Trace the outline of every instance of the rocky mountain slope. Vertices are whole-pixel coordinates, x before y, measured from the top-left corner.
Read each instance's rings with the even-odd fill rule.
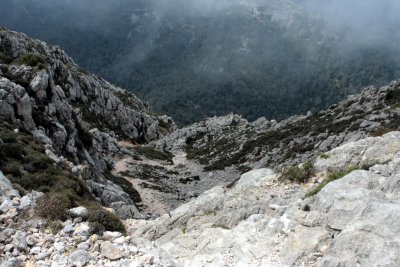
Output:
[[[1,126],[5,133],[12,129],[32,134],[36,142],[43,146],[43,152],[61,168],[74,175],[83,179],[93,194],[106,206],[121,205],[122,202],[126,209],[136,209],[131,196],[124,192],[121,188],[106,177],[107,171],[113,163],[109,158],[114,154],[121,153],[120,148],[108,140],[112,137],[129,140],[134,144],[142,144],[161,137],[173,130],[174,126],[172,120],[167,117],[158,117],[152,114],[146,105],[134,96],[93,75],[87,73],[81,69],[58,47],[49,46],[42,42],[30,39],[24,35],[1,28],[0,33],[1,76],[0,81],[0,108]],[[22,180],[28,170],[25,166],[17,166],[18,172],[14,180]],[[8,169],[6,174],[12,174],[12,170]],[[125,151],[131,155],[135,152]]]
[[[81,69],[61,49],[1,27],[0,37],[0,266],[286,266],[396,266],[400,264],[399,230],[397,226],[399,205],[398,182],[400,159],[400,83],[395,81],[381,88],[369,87],[324,111],[290,118],[281,122],[261,118],[251,123],[237,115],[213,118],[179,129],[169,117],[153,115],[147,105],[132,95]]]
[[[204,193],[200,197],[153,221],[128,221],[131,235],[157,241],[156,245],[164,249],[179,260],[185,266],[395,266],[400,263],[399,229],[398,225],[400,204],[399,200],[400,132],[392,132],[380,137],[371,137],[354,142],[349,142],[326,153],[324,157],[319,157],[315,162],[315,174],[308,183],[302,184],[283,183],[279,179],[279,174],[270,169],[257,169],[244,174],[233,189],[227,190],[222,187],[216,187]],[[328,179],[327,174],[337,173],[347,169],[348,174],[322,188],[314,197],[306,192],[315,187],[321,180]]]

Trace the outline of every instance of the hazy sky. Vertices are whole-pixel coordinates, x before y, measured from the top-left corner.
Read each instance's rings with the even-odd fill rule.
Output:
[[[300,0],[301,4],[309,11],[322,15],[330,28],[337,31],[346,30],[350,31],[359,41],[368,44],[368,42],[381,42],[389,39],[394,40],[398,40],[400,36],[399,32],[400,20],[400,0]]]

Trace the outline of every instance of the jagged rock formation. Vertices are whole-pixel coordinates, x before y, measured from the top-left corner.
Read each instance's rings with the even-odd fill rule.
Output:
[[[248,170],[253,168],[270,167],[278,167],[288,165],[297,165],[320,154],[347,142],[356,141],[371,135],[378,135],[388,131],[398,129],[400,125],[399,98],[400,82],[393,82],[389,85],[378,89],[373,87],[366,88],[361,94],[350,96],[345,100],[337,104],[331,106],[328,110],[309,114],[305,116],[295,116],[281,122],[269,121],[263,118],[251,123],[237,115],[213,118],[180,129],[156,142],[156,147],[163,147],[172,152],[182,150],[186,152],[189,158],[195,159],[206,166],[206,170],[217,170],[232,166],[241,170]]]
[[[111,148],[110,136],[120,139],[124,138],[135,143],[145,143],[161,137],[175,128],[171,119],[152,115],[146,104],[142,102],[134,96],[94,75],[89,74],[74,64],[73,60],[66,55],[60,48],[47,45],[41,41],[29,39],[26,35],[0,28],[0,49],[1,53],[0,76],[0,117],[3,122],[7,122],[15,128],[29,132],[46,147],[46,154],[56,162],[86,181],[93,193],[104,205],[111,206],[116,202],[121,209],[137,210],[130,196],[117,185],[107,180],[104,174],[110,164],[110,156],[120,152],[118,147]],[[91,133],[87,132],[92,129]]]

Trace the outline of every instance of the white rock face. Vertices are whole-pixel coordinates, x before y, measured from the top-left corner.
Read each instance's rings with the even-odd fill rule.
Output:
[[[254,170],[243,175],[234,188],[225,192],[222,188],[216,187],[172,212],[153,221],[128,221],[129,231],[132,236],[144,237],[152,240],[186,266],[357,266],[400,266],[400,185],[400,141],[400,132],[393,132],[380,137],[368,138],[355,142],[348,143],[327,153],[329,157],[325,159],[319,158],[316,163],[317,169],[320,173],[342,170],[352,166],[382,162],[366,170],[355,170],[342,178],[328,184],[315,197],[305,198],[305,187],[298,185],[280,183],[277,179],[277,174],[268,169]]]
[[[327,157],[323,158],[319,157],[314,165],[318,171],[337,171],[346,169],[347,167],[381,163],[391,162],[400,151],[400,132],[391,132],[380,137],[369,137],[356,142],[352,142],[345,144],[326,153]]]
[[[236,186],[238,188],[245,188],[248,186],[260,186],[267,180],[275,180],[277,179],[277,175],[270,169],[258,169],[246,173],[242,175]]]

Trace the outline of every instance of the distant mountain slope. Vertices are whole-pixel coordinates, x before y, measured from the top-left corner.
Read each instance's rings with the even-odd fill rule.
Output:
[[[268,118],[283,119],[291,115],[324,108],[365,86],[372,84],[379,86],[399,77],[398,49],[398,42],[387,34],[376,43],[361,43],[362,36],[348,31],[335,31],[320,18],[310,17],[307,12],[293,1],[257,0],[215,1],[176,0],[165,3],[161,1],[124,0],[112,5],[107,1],[49,1],[5,0],[0,3],[0,8],[4,14],[0,19],[1,24],[61,46],[82,66],[132,91],[150,104],[158,112],[165,112],[175,118],[181,125],[215,115],[222,115],[232,112],[239,114],[252,121],[263,115]]]

